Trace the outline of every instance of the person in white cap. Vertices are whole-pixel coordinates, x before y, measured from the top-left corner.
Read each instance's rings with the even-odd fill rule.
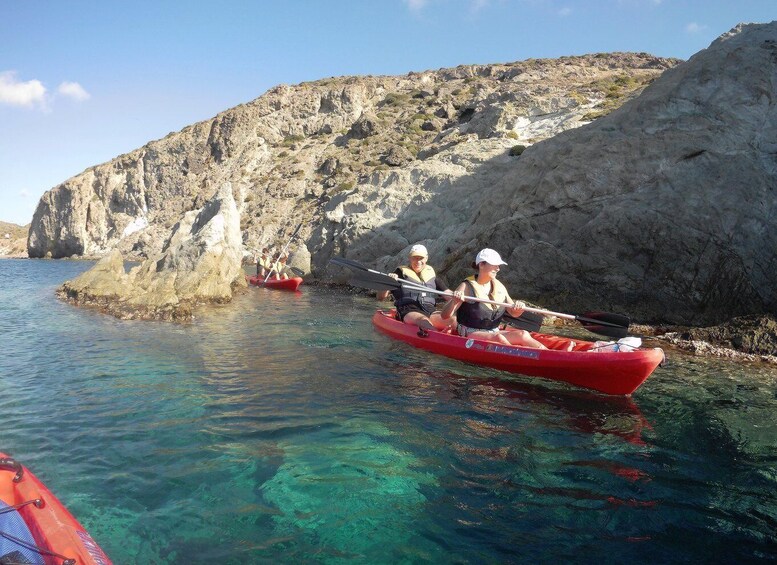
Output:
[[[533,338],[529,332],[516,328],[500,329],[500,323],[506,311],[512,316],[517,317],[523,312],[524,302],[512,300],[503,284],[496,279],[501,265],[507,265],[496,251],[486,247],[476,255],[473,267],[477,269],[477,274],[469,277],[459,285],[453,294],[453,298],[446,304],[441,313],[442,320],[447,320],[456,315],[457,323],[457,331],[460,336],[492,341],[510,345],[518,345],[543,349],[547,349],[544,345]],[[467,295],[492,301],[513,304],[512,308],[479,302],[466,302]]]
[[[436,293],[417,291],[406,288],[390,291],[379,291],[376,296],[380,300],[385,300],[391,294],[393,296],[398,318],[406,323],[418,325],[420,331],[435,330],[452,331],[455,327],[455,320],[443,321],[439,312],[435,311],[436,305]],[[452,295],[451,291],[447,286],[436,274],[433,268],[427,264],[428,258],[428,252],[425,246],[420,244],[416,244],[411,247],[408,256],[410,265],[398,267],[395,272],[388,275],[398,280],[403,279],[426,286],[433,290],[446,291]]]

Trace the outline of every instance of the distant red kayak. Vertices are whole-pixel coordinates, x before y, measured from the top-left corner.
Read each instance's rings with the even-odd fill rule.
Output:
[[[264,277],[256,275],[254,276],[247,276],[247,280],[251,285],[268,288],[282,290],[296,291],[303,281],[302,277],[294,277],[286,279],[269,278],[265,283]]]
[[[35,477],[28,469],[5,454],[0,453],[0,563],[69,563],[81,565],[110,565],[110,560],[85,529],[40,480]]]
[[[535,333],[530,334],[546,346],[547,350],[516,346],[510,346],[433,331],[422,337],[418,335],[418,327],[398,321],[393,310],[388,311],[378,310],[371,320],[377,329],[393,338],[401,340],[421,349],[479,365],[531,376],[536,376],[563,382],[613,395],[628,395],[634,392],[664,360],[664,352],[659,348],[640,348],[628,351],[598,351],[594,349],[594,343],[575,339],[575,345],[572,351],[565,350],[572,339],[564,337]]]

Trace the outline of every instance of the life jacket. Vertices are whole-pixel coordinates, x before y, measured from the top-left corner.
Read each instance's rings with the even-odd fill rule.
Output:
[[[458,323],[471,328],[491,330],[497,328],[507,309],[503,306],[498,306],[481,302],[465,302],[457,309],[456,318]],[[485,290],[481,285],[477,284],[475,275],[464,280],[471,291],[471,295],[478,298],[500,302],[504,302],[507,298],[508,294],[506,289],[501,282],[495,279],[491,281],[490,292],[486,295]]]
[[[395,307],[399,308],[403,306],[414,304],[419,305],[422,309],[430,312],[434,310],[436,302],[434,293],[430,293],[403,288],[395,293]],[[431,289],[436,290],[436,274],[432,266],[426,265],[419,274],[409,267],[405,266],[399,267],[403,278],[410,281],[421,284]]]

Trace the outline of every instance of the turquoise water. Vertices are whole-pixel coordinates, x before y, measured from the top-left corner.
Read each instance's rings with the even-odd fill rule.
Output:
[[[253,288],[230,305],[202,310],[193,324],[183,325],[123,321],[58,302],[53,289],[90,266],[87,262],[0,260],[0,412],[4,426],[0,448],[31,468],[71,510],[115,563],[484,563],[572,561],[582,563],[753,562],[777,559],[777,368],[670,354],[670,365],[659,369],[631,398],[612,398],[544,381],[520,378],[426,354],[374,332],[370,323],[374,300],[310,286],[295,294]]]

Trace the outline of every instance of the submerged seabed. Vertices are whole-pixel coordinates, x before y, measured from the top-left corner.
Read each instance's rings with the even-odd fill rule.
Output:
[[[31,468],[57,494],[116,563],[389,563],[614,562],[765,561],[777,558],[777,369],[675,355],[630,398],[612,398],[536,379],[524,379],[426,354],[376,333],[369,323],[375,304],[372,300],[309,287],[296,294],[253,288],[230,306],[207,309],[190,325],[122,321],[58,302],[54,288],[91,265],[84,262],[0,260],[0,412],[3,424],[1,448]]]

